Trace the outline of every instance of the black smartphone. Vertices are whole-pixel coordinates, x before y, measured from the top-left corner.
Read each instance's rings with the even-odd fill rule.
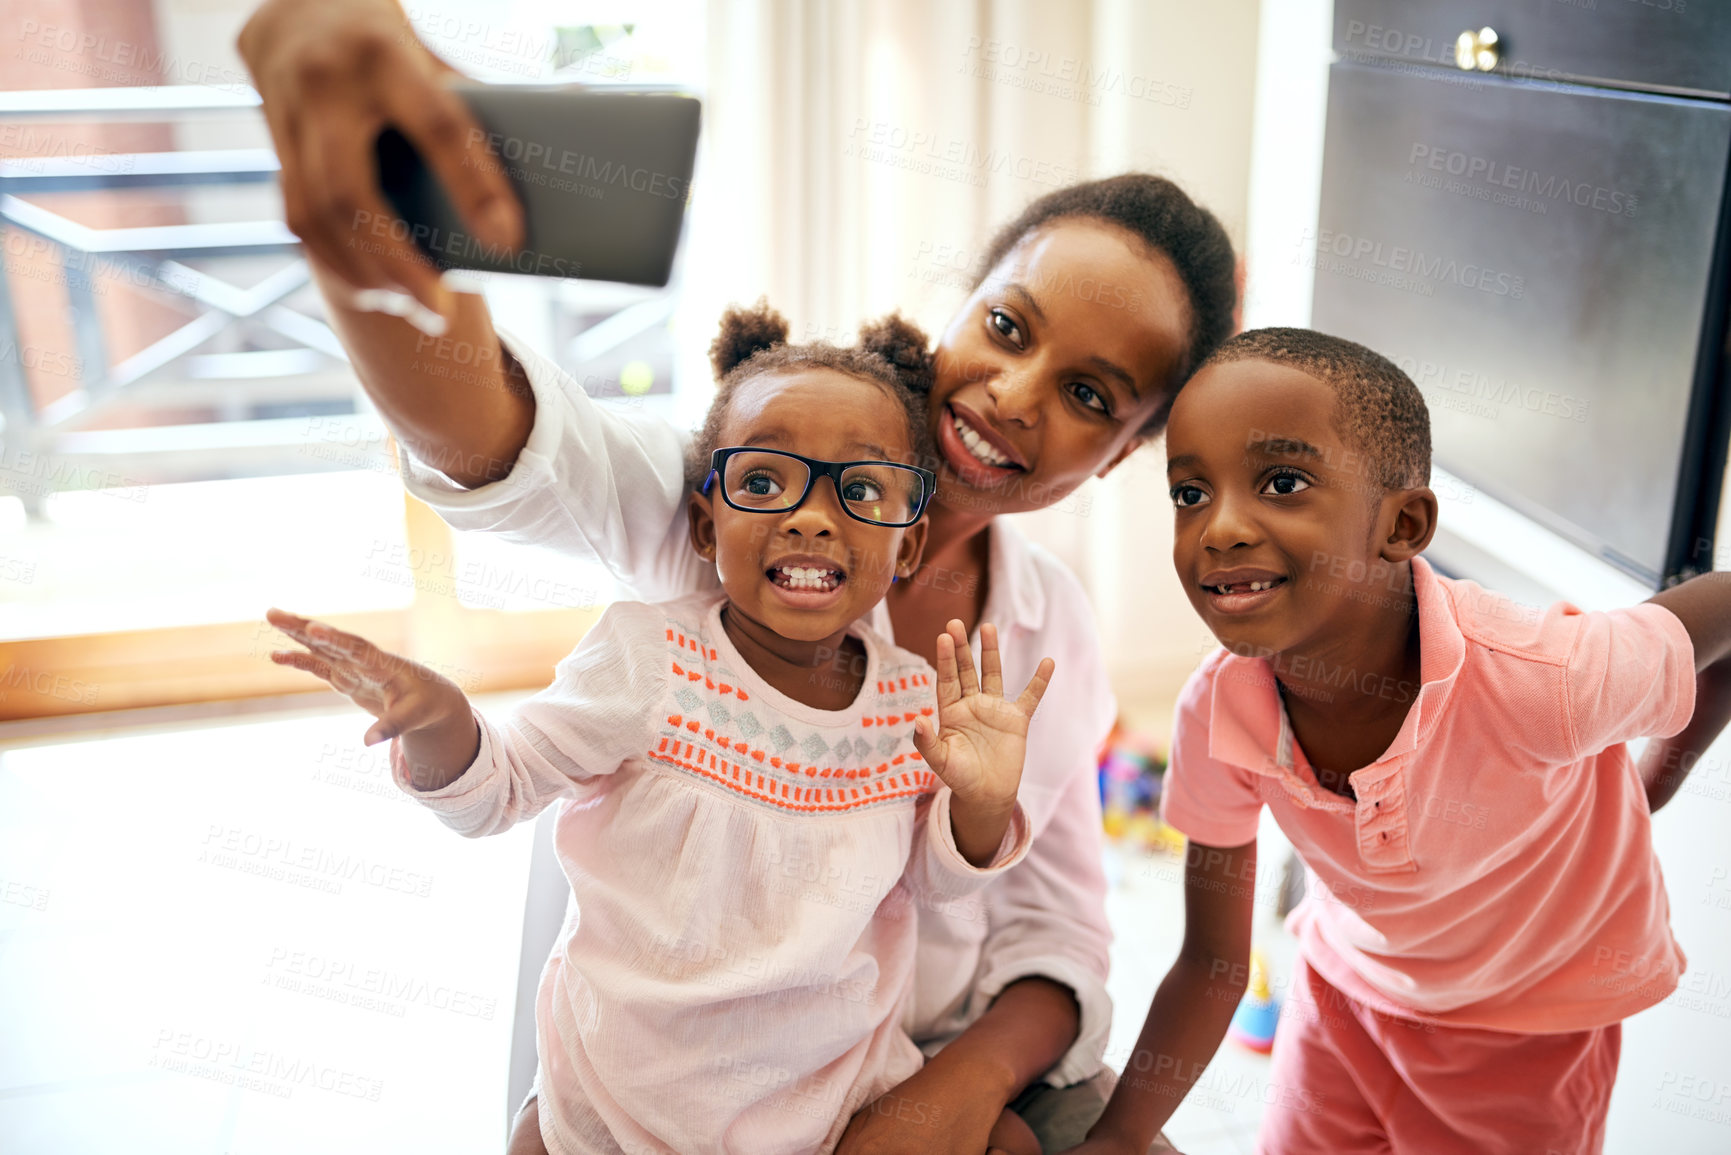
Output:
[[[688,200],[700,123],[700,102],[689,93],[661,87],[502,86],[465,82],[452,85],[480,123],[495,164],[507,175],[525,210],[525,241],[514,253],[495,248],[472,234],[457,214],[438,181],[408,140],[392,127],[381,133],[375,145],[380,184],[402,222],[369,222],[360,229],[405,229],[438,268],[507,272],[664,286],[669,278]]]

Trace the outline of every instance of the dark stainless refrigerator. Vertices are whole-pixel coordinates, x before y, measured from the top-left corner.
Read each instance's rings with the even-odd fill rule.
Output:
[[[1726,405],[1727,172],[1731,138],[1731,3],[1619,0],[1498,0],[1482,3],[1393,0],[1336,0],[1321,206],[1314,242],[1314,328],[1362,342],[1399,363],[1422,388],[1431,414],[1436,465],[1650,585],[1710,568],[1731,408]]]

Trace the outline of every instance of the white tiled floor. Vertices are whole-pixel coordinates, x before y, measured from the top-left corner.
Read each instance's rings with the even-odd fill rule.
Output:
[[[1116,1009],[1106,1058],[1114,1068],[1121,1069],[1140,1031],[1156,987],[1177,953],[1184,927],[1181,856],[1153,854],[1116,846],[1108,850],[1108,873],[1113,884],[1108,896],[1108,910],[1115,936],[1109,985]],[[1166,1137],[1186,1155],[1251,1155],[1268,1081],[1269,1058],[1230,1041],[1223,1043],[1198,1086],[1182,1102],[1165,1129]],[[1274,914],[1280,863],[1277,855],[1265,854],[1260,859],[1254,943],[1267,955],[1277,996],[1290,967],[1295,945]]]
[[[0,767],[0,1151],[20,1155],[126,1151],[135,1155],[303,1155],[311,1151],[481,1152],[500,1149],[506,1110],[505,1079],[531,825],[479,842],[459,838],[394,790],[379,752],[359,747],[366,719],[353,708],[317,716],[188,728],[4,751]]]
[[[0,1151],[7,1155],[70,1155],[123,1150],[132,1155],[248,1155],[396,1151],[471,1153],[500,1148],[511,1019],[531,826],[478,842],[460,839],[394,790],[379,752],[358,746],[366,719],[348,706],[287,716],[160,726],[38,745],[0,745]],[[1725,1153],[1731,1144],[1731,876],[1724,835],[1731,799],[1730,740],[1720,743],[1654,825],[1671,897],[1673,927],[1691,960],[1683,991],[1627,1023],[1606,1152]],[[1118,1006],[1107,1057],[1120,1066],[1183,933],[1180,861],[1112,850],[1109,910],[1116,933],[1110,989]],[[1227,1042],[1167,1129],[1185,1155],[1249,1155],[1267,1087],[1268,1059]],[[1271,911],[1281,854],[1265,823],[1255,932],[1280,990],[1291,971],[1292,945]]]

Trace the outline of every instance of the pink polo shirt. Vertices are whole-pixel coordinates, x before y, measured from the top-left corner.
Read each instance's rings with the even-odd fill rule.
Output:
[[[1669,910],[1643,789],[1624,743],[1636,737],[1674,735],[1686,725],[1694,707],[1695,673],[1691,640],[1675,615],[1653,604],[1588,614],[1564,602],[1536,611],[1467,581],[1443,578],[1420,557],[1411,564],[1420,623],[1421,686],[1396,738],[1380,758],[1350,775],[1357,802],[1322,788],[1292,734],[1268,662],[1217,651],[1190,677],[1181,696],[1162,804],[1164,820],[1200,844],[1231,847],[1253,841],[1265,802],[1311,871],[1309,894],[1287,921],[1310,965],[1341,991],[1385,1012],[1455,1025],[1529,1032],[1567,1032],[1611,1024],[1660,1001],[1673,990],[1686,961],[1668,926]]]

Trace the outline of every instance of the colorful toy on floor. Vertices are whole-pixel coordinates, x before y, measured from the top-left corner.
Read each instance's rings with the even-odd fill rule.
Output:
[[[1098,765],[1105,834],[1111,839],[1130,843],[1149,851],[1183,852],[1184,838],[1158,819],[1158,807],[1166,761],[1163,753],[1152,737],[1125,729],[1121,723],[1116,725],[1101,748]]]
[[[1228,1027],[1228,1037],[1248,1049],[1265,1054],[1271,1051],[1279,1013],[1279,1002],[1270,989],[1266,959],[1260,950],[1253,949],[1251,953],[1249,985]]]

